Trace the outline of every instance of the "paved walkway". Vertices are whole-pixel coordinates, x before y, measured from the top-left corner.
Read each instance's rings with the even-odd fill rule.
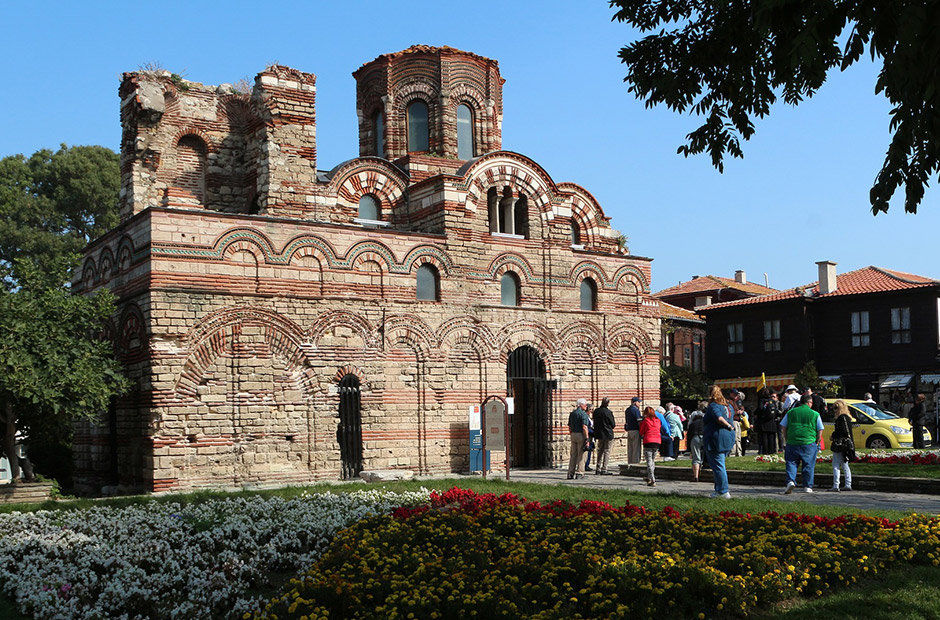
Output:
[[[931,515],[940,514],[940,496],[889,492],[857,491],[833,493],[822,490],[809,494],[797,488],[789,495],[782,495],[780,486],[733,486],[729,489],[733,500],[727,502],[730,509],[734,506],[733,498],[738,497],[754,499],[765,498],[784,501],[841,506],[870,510],[908,510]],[[658,481],[655,488],[647,487],[642,478],[629,476],[599,476],[588,472],[581,480],[567,480],[565,469],[516,470],[510,473],[512,481],[628,490],[643,493],[651,493],[708,496],[713,490],[711,474],[707,470],[703,473],[702,482],[664,480]]]

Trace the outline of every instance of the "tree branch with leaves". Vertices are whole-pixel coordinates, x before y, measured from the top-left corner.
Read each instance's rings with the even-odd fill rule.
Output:
[[[14,291],[0,289],[0,422],[3,426],[2,450],[9,460],[14,480],[20,475],[16,447],[17,436],[27,439],[39,436],[70,439],[72,422],[76,420],[96,421],[108,407],[111,398],[125,392],[128,383],[113,355],[111,344],[100,339],[103,325],[114,311],[113,297],[107,290],[88,297],[74,295],[64,286],[44,286],[49,274],[38,274],[34,267],[19,266],[23,285]]]
[[[784,1],[736,0],[715,3],[705,0],[610,0],[610,6],[617,9],[613,18],[649,34],[620,49],[619,56],[629,69],[625,78],[630,92],[650,106],[663,104],[673,111],[706,117],[703,124],[686,136],[688,141],[677,150],[686,156],[707,152],[717,170],[723,171],[724,156],[743,157],[742,142],[754,136],[754,119],[766,117],[779,97],[793,106],[814,95],[823,85],[831,70],[844,71],[866,54],[883,64],[873,89],[891,102],[890,129],[893,133],[883,164],[869,193],[872,213],[887,212],[892,195],[903,186],[905,211],[915,213],[924,196],[925,188],[940,169],[940,0],[925,0],[918,2],[864,0],[856,1]]]

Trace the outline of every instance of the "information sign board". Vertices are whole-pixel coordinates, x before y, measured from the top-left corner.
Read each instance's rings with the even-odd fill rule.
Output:
[[[494,399],[486,402],[484,409],[484,424],[485,442],[487,450],[505,450],[505,418],[506,406],[502,401]]]

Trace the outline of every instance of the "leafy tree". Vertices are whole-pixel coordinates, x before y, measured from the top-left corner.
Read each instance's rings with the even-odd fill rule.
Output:
[[[904,185],[906,211],[915,213],[930,179],[940,171],[940,36],[936,35],[940,18],[940,0],[905,2],[900,0],[818,1],[807,2],[746,0],[720,3],[703,0],[610,0],[611,7],[619,7],[613,19],[630,24],[644,33],[655,32],[622,48],[618,55],[629,68],[625,79],[631,92],[651,106],[662,104],[679,113],[690,111],[707,118],[699,128],[687,135],[688,142],[677,150],[686,156],[708,151],[714,164],[721,172],[725,153],[742,158],[741,139],[748,140],[754,133],[753,119],[766,116],[778,96],[793,106],[816,93],[832,69],[844,70],[867,53],[883,62],[874,90],[892,103],[890,127],[894,134],[870,194],[872,213],[887,212],[892,194]]]
[[[840,378],[830,381],[820,376],[816,368],[814,361],[810,360],[805,364],[795,376],[795,384],[801,389],[809,387],[815,392],[825,397],[834,398],[842,394],[843,386]]]
[[[86,243],[116,225],[118,221],[117,207],[120,184],[119,157],[112,150],[98,146],[68,146],[62,145],[58,151],[40,150],[28,158],[19,154],[0,159],[0,272],[8,286],[17,286],[20,279],[17,266],[31,265],[46,273],[54,274],[67,279],[69,273],[57,268],[62,257],[69,256],[73,261]]]
[[[110,344],[98,338],[105,320],[114,312],[113,299],[110,292],[104,291],[90,297],[72,295],[65,285],[47,286],[48,281],[56,279],[38,273],[36,267],[28,263],[15,266],[21,277],[21,286],[14,291],[0,289],[0,421],[3,425],[2,447],[10,462],[14,480],[20,473],[15,447],[17,431],[30,438],[53,439],[71,438],[71,421],[78,419],[96,420],[101,412],[107,408],[110,398],[126,390],[127,381],[121,374],[119,364],[113,359]],[[66,256],[51,266],[60,279],[64,279],[68,263]]]
[[[662,396],[677,399],[699,400],[706,399],[709,382],[705,374],[683,366],[670,365],[669,367],[660,367],[660,388]]]

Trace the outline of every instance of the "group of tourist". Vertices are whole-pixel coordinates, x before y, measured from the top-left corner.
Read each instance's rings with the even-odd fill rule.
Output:
[[[594,409],[591,417],[588,400],[582,398],[577,400],[576,407],[569,416],[568,424],[570,433],[571,445],[567,479],[578,479],[583,478],[585,471],[591,471],[590,460],[593,453],[597,451],[594,473],[600,475],[614,475],[608,469],[611,445],[615,437],[615,419],[613,413],[607,406],[609,402],[608,398],[603,399],[600,407]]]
[[[681,439],[686,438],[691,459],[693,480],[699,481],[702,468],[705,464],[713,471],[714,489],[710,497],[727,499],[731,498],[725,462],[728,456],[744,455],[748,439],[754,436],[760,454],[772,454],[783,449],[787,480],[783,493],[789,494],[795,489],[798,469],[802,469],[802,488],[812,494],[817,454],[824,442],[822,416],[826,402],[809,388],[801,390],[791,384],[780,395],[766,387],[759,392],[753,423],[743,404],[743,393],[731,388],[726,399],[719,386],[709,387],[708,401],[699,401],[698,408],[686,417],[682,408],[669,403],[664,407],[644,406],[641,397],[633,397],[625,413],[628,465],[638,465],[642,458],[646,467],[645,483],[651,487],[656,487],[655,464],[657,456],[673,461],[678,454]],[[567,479],[582,479],[585,471],[590,471],[591,452],[597,451],[595,475],[613,475],[608,469],[611,444],[614,438],[615,421],[606,397],[600,406],[590,414],[590,402],[581,398],[569,417],[571,448]],[[852,436],[852,419],[845,401],[838,400],[832,406],[836,423],[830,439],[833,453],[833,491],[851,490],[852,480],[849,462],[856,457]],[[840,488],[843,475],[845,486]]]

